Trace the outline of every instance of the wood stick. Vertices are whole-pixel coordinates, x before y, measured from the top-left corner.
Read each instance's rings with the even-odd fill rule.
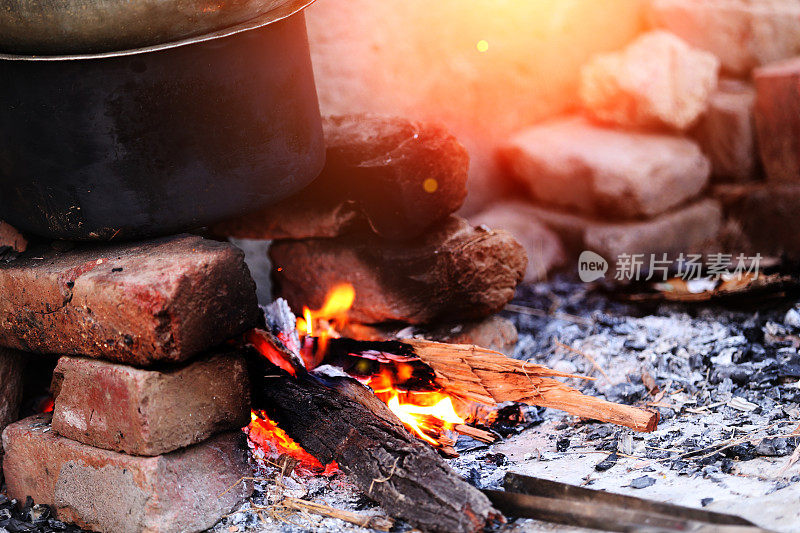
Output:
[[[431,367],[436,375],[436,381],[448,394],[490,405],[507,401],[511,401],[558,409],[577,416],[616,424],[642,432],[651,432],[657,428],[659,417],[657,412],[610,402],[587,395],[552,378],[557,377],[580,377],[552,370],[542,366],[506,357],[502,354],[475,346],[445,344],[416,339],[404,341],[422,361]]]
[[[296,378],[272,375],[259,382],[256,376],[265,374],[252,374],[256,385],[253,389],[255,408],[264,410],[300,445],[324,464],[335,461],[357,486],[393,516],[404,520],[421,530],[446,533],[477,532],[494,521],[504,520],[482,493],[459,477],[432,448],[410,434],[396,416],[371,391],[354,380],[346,378],[327,378],[301,373]]]
[[[290,497],[285,497],[280,505],[288,509],[296,511],[307,512],[321,516],[339,519],[358,526],[364,528],[372,529],[380,531],[390,531],[394,525],[393,520],[378,516],[366,516],[351,512],[338,509],[321,504],[307,501]]]
[[[467,425],[459,424],[452,427],[454,432],[464,435],[485,443],[492,443],[497,440],[497,436],[495,434]]]

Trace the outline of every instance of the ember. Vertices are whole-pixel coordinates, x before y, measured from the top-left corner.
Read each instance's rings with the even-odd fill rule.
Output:
[[[273,421],[262,411],[251,411],[251,422],[245,430],[251,443],[269,455],[264,458],[268,460],[276,460],[281,456],[288,456],[296,460],[297,464],[295,468],[316,474],[329,475],[338,471],[338,466],[335,461],[324,466],[314,457],[308,453],[290,437]]]

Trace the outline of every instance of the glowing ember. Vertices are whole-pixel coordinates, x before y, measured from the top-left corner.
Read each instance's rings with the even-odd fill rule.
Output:
[[[39,406],[39,413],[49,413],[54,411],[54,400],[52,397],[48,397],[42,401]]]
[[[251,442],[267,454],[266,459],[273,461],[284,455],[291,457],[298,461],[298,467],[317,473],[331,474],[339,469],[335,461],[324,467],[318,460],[308,453],[283,430],[263,412],[252,411],[251,416],[251,423],[245,430]]]

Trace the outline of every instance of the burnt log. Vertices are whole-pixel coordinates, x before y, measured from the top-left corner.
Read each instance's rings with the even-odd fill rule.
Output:
[[[212,230],[216,234],[239,238],[268,240],[334,237],[368,226],[382,237],[393,240],[404,240],[419,236],[432,226],[460,208],[465,198],[469,159],[466,149],[444,128],[437,125],[412,122],[401,118],[370,115],[328,117],[323,123],[327,148],[327,163],[320,177],[297,195],[266,209],[216,225]]]
[[[522,281],[527,265],[526,254],[521,245],[507,232],[473,227],[459,217],[451,217],[417,240],[401,243],[387,241],[367,232],[331,239],[314,239],[275,242],[270,249],[275,293],[287,300],[293,309],[321,308],[327,295],[333,287],[345,282],[353,285],[356,293],[355,301],[347,316],[353,321],[368,324],[397,321],[412,324],[482,319],[499,311],[512,299],[517,285]]]
[[[484,495],[453,472],[434,450],[411,435],[391,411],[368,389],[350,378],[331,378],[302,373],[298,378],[275,375],[268,376],[253,391],[256,408],[263,409],[300,445],[324,464],[334,461],[366,495],[378,503],[391,515],[404,520],[424,531],[451,533],[480,531],[495,520],[504,520]]]

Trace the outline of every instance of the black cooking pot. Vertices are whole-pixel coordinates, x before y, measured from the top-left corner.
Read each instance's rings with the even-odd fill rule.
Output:
[[[302,9],[311,1],[294,1],[249,23],[215,33],[178,42],[131,51],[77,56],[26,56],[0,55],[0,217],[23,231],[49,237],[74,240],[139,238],[182,231],[272,204],[303,188],[319,174],[324,163],[324,143]]]

